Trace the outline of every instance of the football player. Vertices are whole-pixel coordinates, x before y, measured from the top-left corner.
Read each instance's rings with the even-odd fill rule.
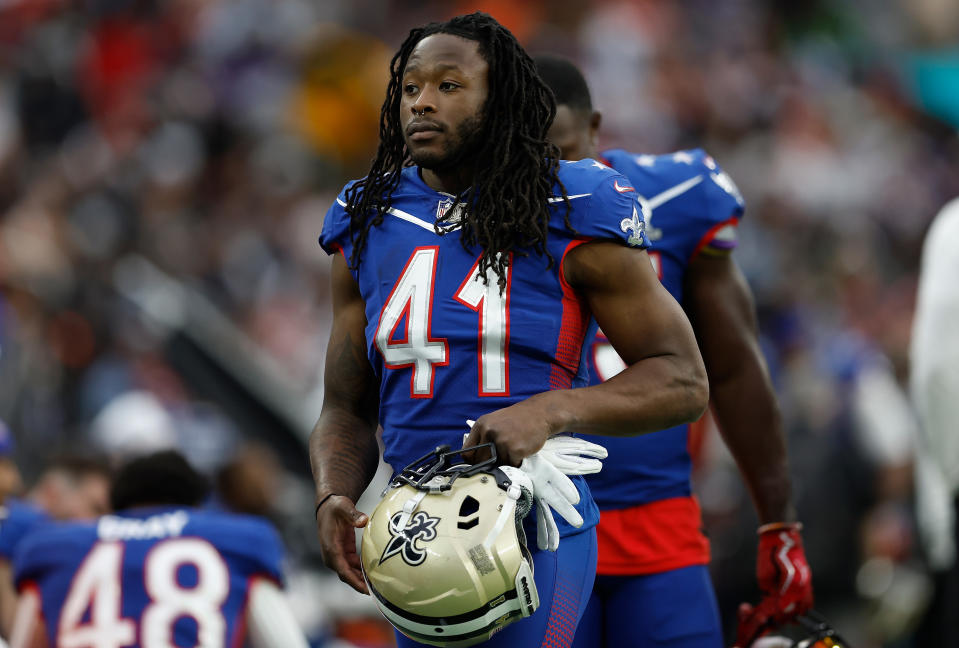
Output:
[[[115,513],[92,521],[49,524],[34,530],[21,544],[13,560],[20,597],[10,645],[20,648],[42,648],[46,646],[104,647],[193,645],[202,646],[242,646],[247,632],[255,648],[301,648],[307,645],[279,588],[282,547],[274,528],[259,518],[195,509],[207,495],[207,483],[177,452],[164,451],[133,460],[120,470],[109,493]]]
[[[755,608],[748,604],[741,607],[738,646],[744,647],[773,623],[784,623],[812,605],[811,579],[793,506],[784,439],[778,406],[758,342],[751,292],[730,254],[736,245],[736,226],[743,213],[743,200],[734,183],[706,153],[699,149],[664,155],[638,155],[620,149],[597,151],[601,115],[593,109],[588,87],[580,71],[566,59],[543,55],[536,58],[538,71],[555,96],[559,109],[548,135],[565,159],[594,158],[624,174],[635,188],[646,217],[646,233],[650,240],[649,258],[664,286],[682,305],[692,323],[707,370],[713,407],[723,438],[736,459],[754,501],[759,519],[757,572],[763,599]],[[587,479],[600,509],[598,577],[575,645],[581,647],[630,645],[684,648],[717,648],[722,645],[721,625],[708,571],[709,545],[702,533],[699,507],[691,492],[687,425],[639,438],[595,439],[610,451],[602,472]],[[624,365],[605,336],[598,334],[589,355],[592,384],[614,379]]]
[[[0,509],[0,630],[3,636],[9,638],[16,606],[16,594],[11,563],[16,550],[23,538],[33,529],[51,519],[57,520],[90,519],[108,512],[109,502],[110,471],[106,462],[97,458],[78,455],[63,455],[47,464],[25,499],[7,498]]]
[[[311,438],[310,450],[316,488],[318,534],[326,564],[356,590],[367,593],[353,532],[369,520],[354,504],[372,478],[378,460],[377,423],[383,426],[384,459],[396,470],[443,444],[458,447],[468,419],[475,420],[464,447],[493,442],[500,461],[518,467],[555,434],[588,430],[604,434],[638,434],[698,418],[708,401],[705,374],[688,321],[651,270],[636,192],[625,177],[594,161],[561,164],[545,137],[556,108],[531,59],[508,31],[486,14],[476,13],[412,30],[394,57],[382,114],[380,144],[367,178],[349,183],[326,214],[319,243],[332,255],[333,327],[327,356],[323,410]],[[507,627],[487,643],[498,646],[569,646],[594,574],[596,510],[581,477],[574,477],[575,513],[555,521],[537,506],[537,546],[558,551],[534,551],[535,581],[543,603],[533,615]],[[582,355],[593,317],[630,367],[615,381],[587,388]],[[400,646],[416,645],[400,634]]]

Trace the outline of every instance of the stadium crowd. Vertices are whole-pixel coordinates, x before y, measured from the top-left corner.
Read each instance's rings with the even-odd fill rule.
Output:
[[[287,545],[294,609],[317,646],[351,638],[356,645],[388,645],[380,626],[350,621],[371,614],[369,603],[318,595],[325,577],[317,555],[303,442],[319,410],[324,352],[329,332],[329,262],[316,243],[324,213],[344,181],[363,173],[373,152],[389,54],[411,26],[482,7],[510,28],[530,52],[564,53],[584,67],[610,143],[651,154],[702,146],[734,177],[747,203],[737,258],[755,293],[763,343],[784,412],[797,503],[816,584],[817,603],[857,646],[908,646],[931,590],[913,506],[912,453],[916,424],[904,391],[919,255],[926,226],[942,205],[959,194],[959,141],[952,126],[922,108],[911,67],[914,53],[954,43],[948,3],[698,1],[422,2],[387,0],[88,1],[84,3],[14,0],[0,3],[0,414],[17,440],[12,459],[32,484],[56,451],[92,450],[121,457],[177,446],[218,483],[224,507],[266,516],[276,522]],[[706,424],[697,456],[696,480],[712,545],[714,576],[724,619],[733,619],[737,603],[755,598],[753,564],[755,517],[730,459]],[[275,418],[245,419],[233,409],[239,394],[261,398]],[[297,402],[297,415],[280,422],[290,438],[281,444],[255,421],[280,420],[286,402]],[[211,364],[241,387],[225,395],[210,386]],[[244,341],[228,357],[216,343],[224,339]]]

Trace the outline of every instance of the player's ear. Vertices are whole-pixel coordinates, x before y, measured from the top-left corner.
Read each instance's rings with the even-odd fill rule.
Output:
[[[590,140],[593,145],[598,145],[599,130],[601,125],[602,115],[600,111],[594,110],[589,117],[589,130]]]

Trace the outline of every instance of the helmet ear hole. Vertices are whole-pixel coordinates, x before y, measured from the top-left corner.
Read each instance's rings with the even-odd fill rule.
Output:
[[[468,517],[478,512],[480,505],[479,501],[468,494],[464,499],[460,507],[459,514],[460,517]]]
[[[479,525],[479,517],[478,513],[480,505],[479,501],[471,496],[467,495],[461,504],[459,512],[460,520],[456,526],[460,529],[467,530]]]

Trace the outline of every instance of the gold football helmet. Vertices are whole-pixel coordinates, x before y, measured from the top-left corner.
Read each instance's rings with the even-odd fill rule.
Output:
[[[539,604],[532,563],[521,522],[532,506],[531,494],[495,467],[495,447],[485,443],[493,457],[475,465],[464,464],[460,456],[463,451],[451,451],[444,445],[406,467],[391,481],[362,534],[361,561],[368,588],[381,612],[400,632],[417,641],[436,646],[468,646],[484,641],[510,623],[533,614]]]
[[[809,610],[806,614],[798,616],[792,624],[801,629],[799,637],[794,639],[781,636],[766,636],[758,639],[752,643],[751,648],[849,648],[849,644],[832,626],[825,618],[814,610]]]

